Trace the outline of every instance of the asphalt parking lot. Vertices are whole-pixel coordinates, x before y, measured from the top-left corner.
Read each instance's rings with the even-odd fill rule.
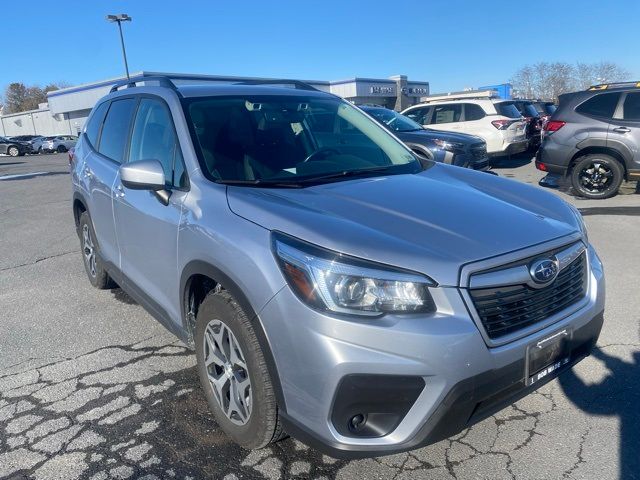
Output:
[[[290,438],[262,451],[248,452],[234,445],[221,432],[210,415],[198,383],[194,356],[119,289],[100,291],[93,289],[86,279],[71,215],[71,195],[66,154],[0,158],[0,478],[69,479],[146,478],[280,479],[289,478],[320,479],[589,479],[640,478],[640,297],[638,293],[640,258],[640,196],[634,183],[624,185],[619,196],[601,202],[573,198],[564,187],[554,191],[580,208],[589,228],[590,239],[603,259],[607,276],[607,310],[598,348],[591,357],[528,397],[453,438],[416,451],[381,458],[352,461],[331,459]],[[497,162],[498,174],[536,185],[541,176],[528,156]]]

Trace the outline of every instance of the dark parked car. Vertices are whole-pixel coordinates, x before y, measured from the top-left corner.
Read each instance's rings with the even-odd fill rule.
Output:
[[[553,174],[567,177],[576,193],[587,198],[600,199],[615,196],[623,179],[640,181],[640,89],[635,82],[618,84],[598,85],[588,90],[561,95],[558,108],[545,125],[542,143],[537,155],[536,165],[539,170]]]
[[[409,118],[392,110],[383,107],[361,106],[363,110],[392,132],[404,143],[419,156],[428,158],[440,162],[478,170],[489,170],[489,160],[487,155],[486,142],[479,137],[460,133],[440,131],[425,128],[421,125]]]
[[[9,138],[12,140],[28,143],[30,147],[30,153],[39,153],[42,143],[45,137],[38,135],[22,135],[18,136],[14,136]]]
[[[21,156],[31,151],[30,146],[28,143],[15,140],[0,136],[0,154],[6,154],[13,157]]]
[[[541,143],[542,118],[543,114],[536,108],[533,101],[518,99],[513,101],[513,103],[520,113],[525,119],[527,123],[526,130],[527,137],[529,138],[529,145],[530,149],[536,149]]]

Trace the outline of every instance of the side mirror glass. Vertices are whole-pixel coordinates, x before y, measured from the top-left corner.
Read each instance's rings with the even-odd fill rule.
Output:
[[[119,168],[121,182],[126,188],[138,190],[144,190],[159,191],[165,189],[165,177],[163,167],[159,160],[142,160],[124,164]]]

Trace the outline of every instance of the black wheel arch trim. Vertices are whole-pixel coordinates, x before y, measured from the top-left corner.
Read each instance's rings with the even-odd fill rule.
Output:
[[[255,333],[265,358],[268,371],[270,375],[277,401],[279,411],[286,412],[286,404],[277,368],[270,344],[262,323],[257,313],[240,287],[226,274],[216,267],[204,261],[195,260],[188,263],[182,271],[180,282],[182,327],[186,337],[190,337],[190,327],[188,323],[186,307],[188,299],[186,297],[188,280],[194,275],[203,275],[213,280],[229,292],[240,305],[253,325]]]
[[[576,145],[576,147],[579,151],[571,158],[571,164],[575,163],[576,160],[582,156],[594,153],[608,154],[619,160],[626,176],[627,167],[631,162],[633,158],[633,154],[630,150],[624,143],[614,139],[587,138]],[[598,150],[594,152],[589,152],[589,150],[594,148]]]

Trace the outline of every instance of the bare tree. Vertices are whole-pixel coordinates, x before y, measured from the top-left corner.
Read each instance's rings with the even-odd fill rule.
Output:
[[[37,109],[39,104],[47,102],[47,92],[56,90],[68,86],[67,82],[52,83],[47,85],[44,89],[38,86],[31,86],[27,87],[24,83],[18,82],[13,82],[7,87],[4,96],[4,114],[15,113],[23,111]]]
[[[511,81],[516,96],[527,98],[537,98],[556,101],[559,95],[576,90],[585,89],[594,84],[622,81],[629,77],[629,72],[620,66],[612,62],[603,61],[591,64],[577,62],[575,66],[565,62],[540,62],[533,65],[526,65],[515,73]]]

